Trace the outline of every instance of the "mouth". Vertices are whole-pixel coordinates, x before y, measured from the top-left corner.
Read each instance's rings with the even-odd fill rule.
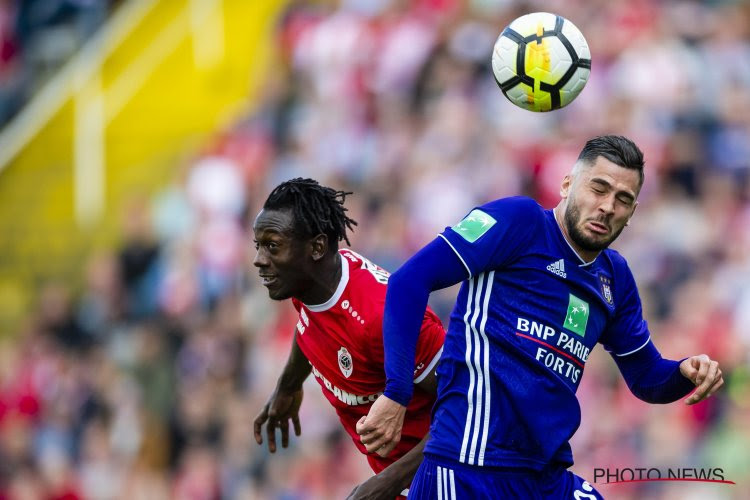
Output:
[[[604,235],[608,234],[610,230],[608,226],[600,222],[596,221],[587,221],[587,226],[591,231],[595,233]]]
[[[269,287],[273,285],[278,281],[278,277],[275,275],[265,274],[261,274],[260,277],[264,286]]]

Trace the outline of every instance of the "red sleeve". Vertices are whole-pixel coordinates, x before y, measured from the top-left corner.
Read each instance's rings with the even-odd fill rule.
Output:
[[[416,348],[416,357],[414,373],[414,383],[419,383],[434,369],[440,357],[445,337],[445,331],[439,319],[429,307],[425,313]]]

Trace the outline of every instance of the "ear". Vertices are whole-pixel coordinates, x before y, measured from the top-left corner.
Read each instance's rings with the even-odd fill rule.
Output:
[[[571,174],[567,174],[563,179],[560,189],[560,194],[561,198],[566,199],[569,195],[571,187],[573,182],[573,178]]]
[[[323,258],[327,254],[328,250],[328,239],[326,235],[321,233],[310,240],[311,250],[311,256],[315,262]]]
[[[638,207],[638,203],[637,200],[634,204],[633,209],[629,218],[625,225],[628,226],[630,225],[630,220],[633,216],[635,212]]]

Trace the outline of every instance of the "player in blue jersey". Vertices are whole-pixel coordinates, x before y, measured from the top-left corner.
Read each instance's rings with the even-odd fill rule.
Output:
[[[575,394],[588,357],[598,342],[611,354],[633,394],[650,403],[671,403],[695,391],[684,402],[694,404],[716,392],[724,382],[718,363],[701,354],[678,361],[663,359],[651,340],[643,315],[637,286],[624,258],[608,248],[632,218],[644,177],[642,153],[632,141],[620,136],[603,136],[588,140],[571,172],[562,180],[560,204],[553,210],[545,210],[531,199],[519,197],[496,200],[475,209],[412,257],[390,279],[384,315],[386,390],[356,428],[368,450],[386,456],[398,440],[405,407],[411,398],[414,351],[420,324],[430,292],[463,281],[452,315],[438,371],[438,397],[432,412],[431,436],[425,448],[425,458],[411,486],[409,498],[601,498],[591,485],[566,469],[574,462],[569,441],[581,422],[580,406]]]

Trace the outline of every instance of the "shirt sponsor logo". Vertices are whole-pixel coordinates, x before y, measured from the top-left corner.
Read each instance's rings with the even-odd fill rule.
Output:
[[[590,348],[580,341],[573,335],[557,330],[551,326],[524,318],[517,318],[516,335],[537,344],[534,356],[536,360],[574,384],[578,383],[584,367],[590,353]]]
[[[341,371],[347,379],[353,371],[353,361],[351,356],[346,348],[342,346],[337,353],[338,357],[338,364]]]
[[[589,315],[589,304],[581,299],[572,294],[569,294],[569,303],[563,327],[581,336],[585,336],[586,328]]]
[[[461,221],[452,227],[453,230],[470,243],[477,241],[482,236],[497,222],[492,216],[478,209],[474,209]]]
[[[550,264],[546,268],[547,270],[563,278],[568,278],[565,271],[564,258]]]
[[[331,392],[337,399],[346,404],[351,406],[368,405],[375,401],[379,396],[383,394],[382,392],[366,395],[357,395],[341,389],[333,385],[326,377],[322,375],[316,367],[312,364],[312,371],[314,376],[321,380],[323,386]]]

